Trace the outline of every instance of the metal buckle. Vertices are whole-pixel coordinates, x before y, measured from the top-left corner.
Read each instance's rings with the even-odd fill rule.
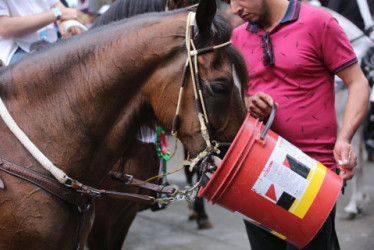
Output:
[[[68,177],[67,177],[65,182],[64,185],[70,188],[72,188],[72,184],[74,181],[72,178]]]
[[[77,192],[82,193],[84,193],[90,196],[95,197],[101,197],[101,194],[99,190],[86,186],[82,186],[82,188],[78,190],[77,191]],[[83,188],[84,187],[86,188]]]
[[[133,179],[134,177],[131,175],[126,174],[127,180],[128,181],[124,182],[126,185],[129,185]]]

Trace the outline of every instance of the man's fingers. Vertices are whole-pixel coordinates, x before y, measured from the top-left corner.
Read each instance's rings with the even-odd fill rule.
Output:
[[[349,165],[349,164],[351,160],[352,150],[349,150],[347,154],[347,152],[342,152],[341,160],[338,160],[339,165]]]
[[[350,170],[346,170],[342,169],[341,170],[339,174],[340,177],[344,180],[348,180],[352,179],[355,173],[355,168],[354,168]]]
[[[260,99],[262,100],[265,105],[266,103],[266,108],[272,108],[272,107],[274,104],[273,99],[268,95],[260,95]]]

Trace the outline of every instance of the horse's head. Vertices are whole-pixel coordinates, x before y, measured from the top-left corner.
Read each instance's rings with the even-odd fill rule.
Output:
[[[197,9],[195,19],[192,23],[191,36],[191,44],[189,44],[189,36],[187,31],[186,40],[187,51],[182,51],[183,58],[187,58],[186,54],[191,53],[191,63],[185,70],[185,80],[179,103],[177,96],[168,109],[177,110],[177,118],[173,123],[173,129],[177,134],[177,136],[193,157],[207,147],[206,135],[210,141],[225,142],[231,142],[234,138],[245,118],[246,113],[243,98],[244,87],[247,82],[247,73],[244,61],[238,51],[229,43],[232,30],[230,24],[221,13],[216,13],[217,8],[215,0],[201,0]],[[177,88],[173,86],[167,86],[168,91],[177,93]],[[206,123],[208,130],[206,134],[202,132]],[[155,110],[156,116],[166,116],[163,114],[157,114],[157,112],[166,112]],[[171,120],[166,121],[166,127],[170,127]],[[193,53],[197,53],[196,58]]]

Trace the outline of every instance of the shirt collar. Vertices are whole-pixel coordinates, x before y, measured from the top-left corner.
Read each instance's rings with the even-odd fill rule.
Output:
[[[286,12],[284,17],[283,18],[280,23],[286,23],[294,21],[298,19],[299,15],[301,2],[297,0],[289,0],[289,4]],[[257,24],[253,25],[252,25],[248,23],[246,30],[249,31],[249,30],[254,33],[257,33],[258,29],[259,28]]]

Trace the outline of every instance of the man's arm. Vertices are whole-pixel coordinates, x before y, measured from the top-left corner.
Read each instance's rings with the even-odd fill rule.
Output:
[[[364,118],[367,112],[370,89],[366,78],[359,67],[358,63],[356,63],[339,72],[337,75],[344,81],[348,88],[348,97],[345,109],[343,121],[340,131],[338,135],[334,150],[334,157],[342,171],[341,170],[340,176],[344,179],[350,179],[354,176],[355,168],[357,164],[357,156],[351,144],[351,139]]]
[[[32,15],[19,17],[0,16],[0,36],[4,39],[14,38],[23,36],[32,33],[45,26],[58,20],[57,19],[53,11],[51,9],[44,12]],[[63,20],[77,19],[77,10],[72,8],[66,8],[61,2],[57,2],[52,8],[56,6],[60,8],[62,14],[60,19]]]

